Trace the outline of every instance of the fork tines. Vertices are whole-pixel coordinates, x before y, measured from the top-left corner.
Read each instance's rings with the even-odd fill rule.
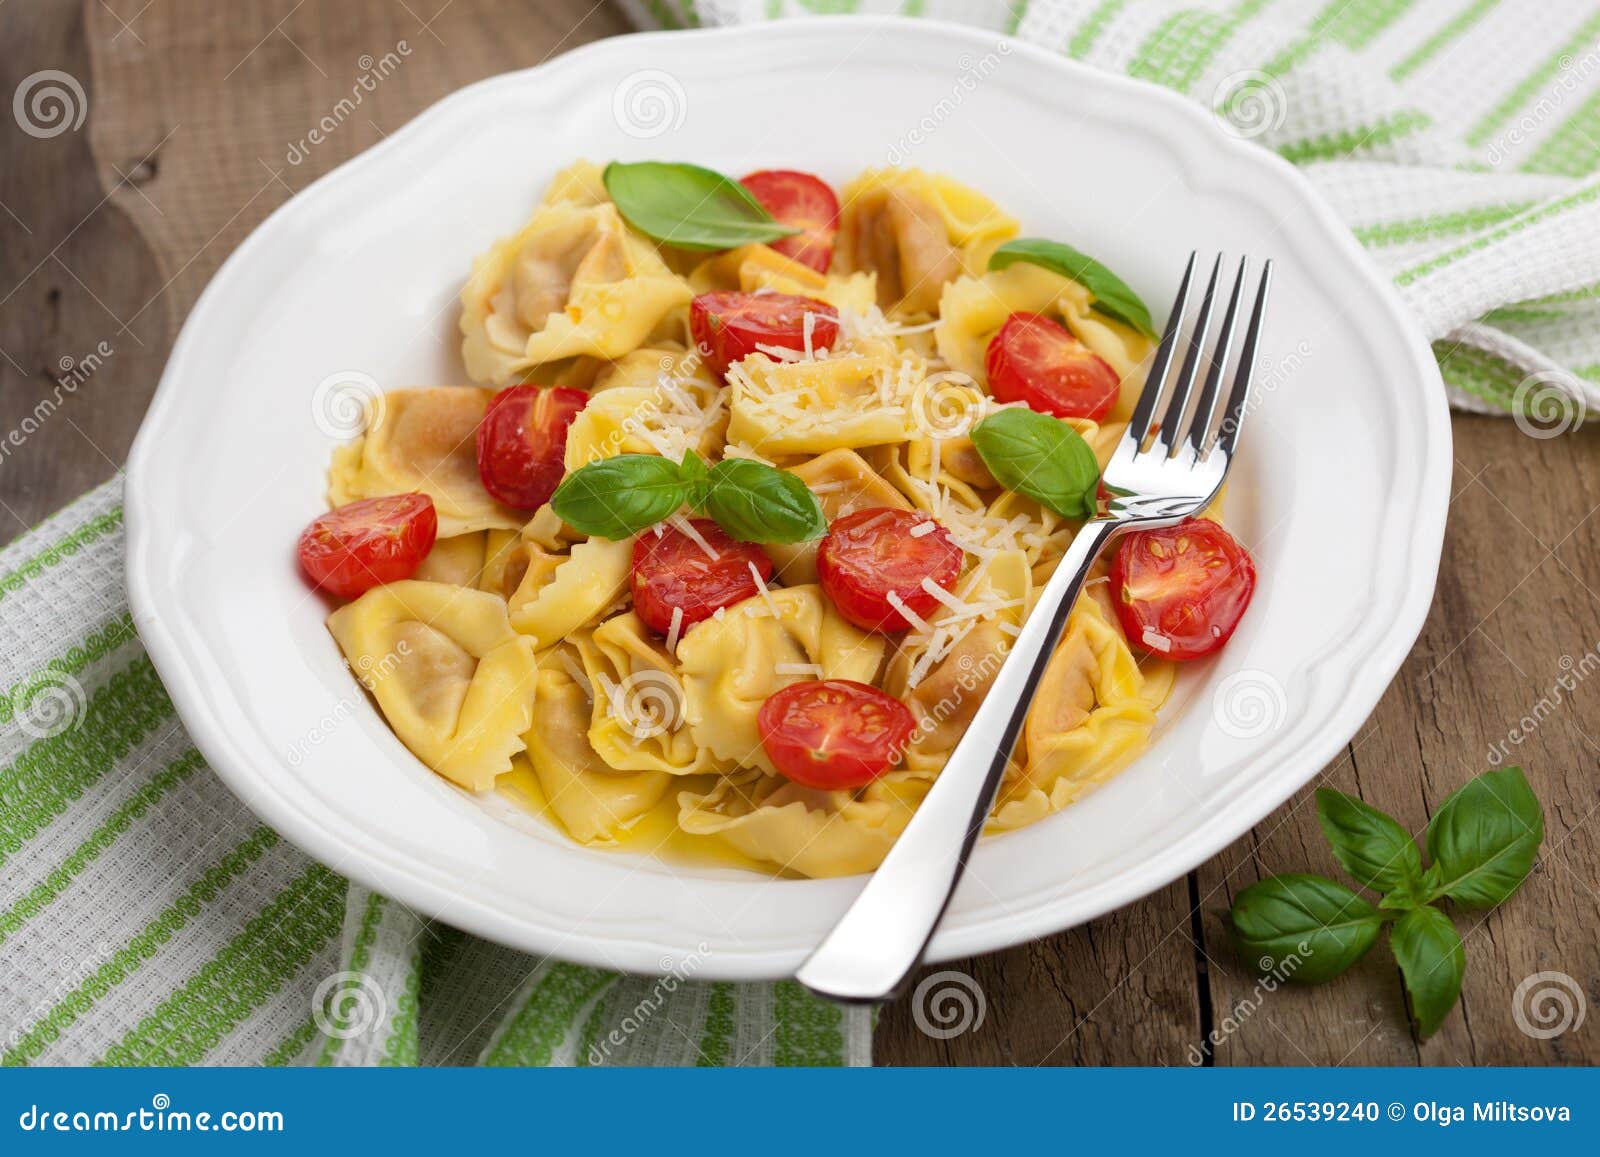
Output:
[[[1206,351],[1223,259],[1217,255],[1187,342],[1183,341],[1195,269],[1200,254],[1192,252],[1174,305],[1127,431],[1141,449],[1173,457],[1186,450],[1190,460],[1203,459],[1215,448],[1231,456],[1248,406],[1258,340],[1272,273],[1272,261],[1263,262],[1254,303],[1220,423],[1215,422],[1224,375],[1232,353],[1240,304],[1248,283],[1249,257],[1241,259],[1214,349]],[[1174,353],[1181,343],[1186,346],[1181,370],[1171,373]],[[1209,366],[1197,398],[1195,388],[1204,362]]]

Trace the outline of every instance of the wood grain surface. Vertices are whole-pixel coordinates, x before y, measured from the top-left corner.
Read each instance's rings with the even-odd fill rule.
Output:
[[[1532,879],[1510,903],[1491,914],[1456,912],[1468,955],[1463,1001],[1436,1036],[1419,1045],[1408,1030],[1400,975],[1384,947],[1334,984],[1268,989],[1229,945],[1220,916],[1240,888],[1277,871],[1335,871],[1305,790],[1219,857],[1140,902],[1081,928],[1003,953],[928,970],[960,973],[884,1010],[876,1037],[880,1064],[1528,1064],[1600,1062],[1600,1013],[1548,1040],[1521,1030],[1513,1003],[1518,983],[1541,971],[1567,974],[1593,1005],[1600,997],[1600,824],[1596,824],[1600,678],[1563,692],[1556,680],[1600,662],[1600,437],[1591,431],[1540,441],[1506,420],[1455,418],[1455,486],[1439,589],[1423,634],[1395,682],[1349,749],[1318,778],[1389,811],[1418,832],[1447,793],[1497,758],[1524,765],[1545,808],[1548,838]],[[314,178],[366,148],[457,87],[627,29],[617,10],[592,0],[311,0],[220,4],[204,0],[12,0],[0,8],[0,97],[40,70],[59,69],[81,85],[89,114],[82,128],[40,138],[5,116],[0,131],[0,425],[15,431],[44,404],[48,419],[0,457],[0,542],[9,539],[119,469],[181,322],[216,268],[259,221]],[[370,65],[405,42],[402,62],[298,162],[293,151]],[[961,992],[984,1011],[980,1022],[946,1036],[940,1014],[958,1015]]]

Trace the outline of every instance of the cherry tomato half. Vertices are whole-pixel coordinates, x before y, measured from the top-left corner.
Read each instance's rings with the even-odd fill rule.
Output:
[[[1251,555],[1218,522],[1193,517],[1173,527],[1125,534],[1114,556],[1110,570],[1110,583],[1119,619],[1130,642],[1158,657],[1176,660],[1195,659],[1218,650],[1227,642],[1250,602],[1257,577]]]
[[[302,569],[316,586],[339,598],[352,599],[377,586],[411,577],[431,549],[437,535],[437,516],[432,498],[419,492],[361,500],[344,505],[314,519],[299,536],[298,555]]]
[[[891,632],[908,630],[913,624],[889,599],[891,593],[918,617],[925,617],[940,605],[940,600],[922,585],[925,578],[947,590],[955,585],[965,555],[946,529],[920,513],[881,507],[862,509],[834,520],[818,548],[817,565],[820,583],[844,619],[863,629]],[[932,526],[931,530],[913,533],[920,526]]]
[[[831,262],[834,238],[837,231],[840,205],[832,189],[816,175],[790,170],[762,170],[745,176],[740,182],[780,224],[803,229],[801,233],[789,236],[770,243],[770,248],[825,274]]]
[[[531,385],[520,385],[501,390],[489,404],[477,431],[476,450],[480,476],[486,490],[497,500],[516,509],[534,510],[546,503],[562,479],[567,430],[577,413],[584,408],[589,396],[581,390],[562,387],[542,388]]]
[[[917,725],[911,711],[900,701],[869,685],[845,679],[793,683],[769,697],[758,711],[757,722],[764,750],[782,775],[803,786],[827,790],[849,790],[866,785],[897,764]]]
[[[838,338],[838,311],[822,301],[800,296],[774,293],[752,294],[718,290],[693,298],[690,311],[691,334],[698,350],[719,376],[725,373],[729,365],[757,352],[760,345],[803,351],[805,347],[805,316],[813,315],[811,341],[812,349],[833,348]]]
[[[711,519],[694,519],[689,522],[705,545],[670,525],[641,533],[634,543],[632,589],[635,611],[645,624],[662,635],[670,632],[674,608],[682,608],[681,630],[712,616],[718,609],[757,595],[758,587],[751,569],[752,563],[764,583],[773,573],[774,563],[758,546],[732,539]]]
[[[990,394],[1003,402],[1023,402],[1033,409],[1059,417],[1101,421],[1116,403],[1121,383],[1115,370],[1056,321],[1038,314],[1012,313],[988,345],[985,358]]]

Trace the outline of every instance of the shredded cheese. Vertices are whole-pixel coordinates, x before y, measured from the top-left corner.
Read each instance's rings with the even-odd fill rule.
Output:
[[[923,631],[928,631],[932,629],[930,624],[913,610],[900,595],[891,590],[887,592],[886,599],[891,606],[910,624],[914,630]]]
[[[779,611],[769,589],[754,562],[747,562],[747,566],[756,585],[760,596],[764,600],[767,609],[774,619],[781,619]]]
[[[1141,640],[1143,644],[1153,650],[1163,653],[1169,652],[1172,648],[1171,640],[1150,628],[1146,628],[1141,636]]]
[[[720,558],[720,554],[700,533],[687,518],[680,514],[674,514],[668,521],[676,529],[694,542],[711,560],[715,561]]]
[[[665,646],[668,652],[675,654],[683,625],[684,614],[681,606],[673,606],[668,633],[665,642]]]
[[[774,667],[774,673],[780,676],[793,675],[823,677],[824,669],[820,664],[810,663],[776,663]]]

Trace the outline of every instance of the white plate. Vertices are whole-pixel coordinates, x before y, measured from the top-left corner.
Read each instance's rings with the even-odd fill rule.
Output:
[[[1223,848],[1299,788],[1356,734],[1413,642],[1432,596],[1443,531],[1452,453],[1438,370],[1391,287],[1289,164],[1227,135],[1202,111],[1169,92],[1082,68],[1044,52],[950,25],[847,19],[616,38],[463,90],[297,196],[262,225],[221,268],[185,324],[130,459],[127,495],[130,597],[144,641],[194,740],[216,771],[268,824],[333,868],[454,925],[510,945],[587,963],[650,973],[690,959],[697,977],[762,978],[788,975],[848,904],[861,880],[785,881],[580,848],[537,821],[514,826],[429,772],[400,745],[350,677],[294,565],[293,544],[304,523],[324,509],[324,476],[335,440],[313,420],[313,394],[328,374],[362,371],[386,388],[460,381],[455,295],[473,256],[522,223],[550,175],[576,158],[687,159],[734,173],[780,165],[815,170],[837,184],[867,166],[907,162],[971,182],[1021,218],[1026,233],[1064,238],[1104,259],[1162,315],[1192,247],[1275,257],[1278,277],[1264,344],[1260,400],[1229,490],[1229,522],[1254,551],[1261,577],[1252,608],[1220,659],[1186,669],[1151,749],[1110,785],[1034,827],[983,842],[931,950],[940,959],[1001,948],[1082,922],[1157,889]]]

